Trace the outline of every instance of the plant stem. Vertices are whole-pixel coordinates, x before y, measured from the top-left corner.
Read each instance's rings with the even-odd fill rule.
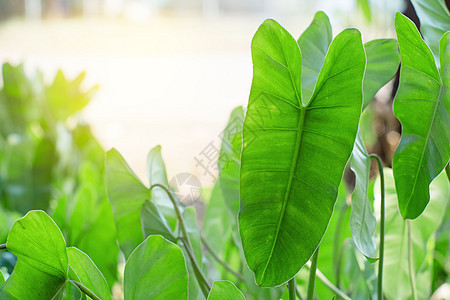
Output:
[[[176,202],[169,190],[164,186],[160,184],[155,184],[150,187],[150,191],[155,187],[159,187],[165,190],[171,201],[174,207],[175,212],[179,221],[180,228],[182,232],[183,238],[182,240],[185,246],[186,251],[188,254],[192,263],[193,267],[195,273],[200,286],[205,297],[207,298],[211,287],[208,282],[205,276],[201,270],[195,258],[194,253],[191,242],[190,242],[188,233],[187,232],[182,215]]]
[[[416,287],[415,276],[413,260],[412,249],[412,245],[411,228],[409,219],[404,221],[407,223],[408,235],[408,256],[409,266],[410,280],[412,295],[413,300],[417,300],[416,291]]]
[[[380,245],[379,254],[378,271],[377,300],[383,300],[383,289],[382,285],[383,275],[384,251],[385,226],[385,187],[383,167],[382,162],[379,156],[375,154],[372,154],[368,157],[375,159],[377,162],[380,178],[380,191],[381,195],[380,212]]]
[[[296,287],[295,292],[297,297],[301,300],[303,300],[303,298],[300,293],[298,289]]]
[[[289,296],[289,300],[296,300],[296,287],[295,276],[289,280],[288,283]]]
[[[100,298],[96,295],[88,288],[81,283],[77,281],[71,280],[69,281],[71,282],[77,286],[81,291],[89,297],[94,300],[101,300],[101,298]]]
[[[206,249],[217,262],[227,271],[232,274],[239,280],[243,282],[245,282],[245,279],[241,274],[234,270],[224,261],[217,255],[207,242],[203,235],[201,238],[203,244]]]
[[[6,248],[6,243],[4,244],[0,244],[0,250],[5,250]]]
[[[337,287],[318,269],[316,269],[316,275],[319,280],[328,288],[339,296],[345,300],[350,300],[352,299],[341,290]],[[309,268],[311,268],[311,263],[309,262],[305,265]]]
[[[307,296],[307,300],[312,300],[314,295],[314,289],[316,272],[318,259],[319,252],[319,248],[318,246],[312,257],[311,263],[310,274],[309,278]]]

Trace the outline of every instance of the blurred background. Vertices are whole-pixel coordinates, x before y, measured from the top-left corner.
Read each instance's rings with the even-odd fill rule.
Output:
[[[198,159],[205,150],[220,149],[220,138],[232,109],[239,105],[246,106],[252,78],[252,67],[250,49],[251,38],[265,18],[274,18],[297,38],[310,23],[316,11],[323,10],[330,16],[334,35],[346,27],[357,27],[362,32],[363,41],[394,36],[393,19],[395,11],[402,11],[406,8],[404,0],[375,1],[361,0],[316,0],[131,0],[0,0],[0,63],[23,64],[26,76],[32,76],[40,69],[44,83],[51,85],[59,68],[70,81],[74,79],[84,70],[87,75],[80,85],[82,90],[87,91],[94,85],[100,86],[88,105],[74,115],[77,120],[90,125],[94,136],[105,149],[117,148],[141,178],[146,178],[145,162],[148,151],[158,144],[162,145],[162,152],[167,168],[169,179],[180,173],[191,173],[200,179],[202,186],[212,186],[218,169],[199,164]],[[389,101],[392,92],[388,89],[377,96],[382,101]],[[392,142],[395,147],[398,138],[395,134]],[[64,122],[74,122],[72,116]]]

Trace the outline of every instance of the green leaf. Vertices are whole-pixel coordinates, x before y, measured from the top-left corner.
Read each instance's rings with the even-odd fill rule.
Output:
[[[244,116],[243,108],[240,106],[234,109],[231,114],[227,125],[222,134],[222,143],[220,151],[218,163],[219,171],[219,176],[218,180],[226,206],[230,215],[233,237],[237,245],[240,244],[240,239],[238,235],[237,216],[239,211],[239,193],[240,177],[239,175],[241,163],[242,135]]]
[[[111,205],[116,226],[119,245],[127,258],[135,248],[143,241],[144,237],[142,231],[140,218],[141,214],[141,207],[146,199],[150,199],[150,193],[148,189],[137,177],[117,150],[113,149],[106,153],[105,178],[108,197]]]
[[[391,80],[396,73],[399,66],[400,59],[396,40],[392,39],[376,39],[364,44],[365,51],[367,57],[367,61],[363,85],[364,98],[363,103],[363,110],[364,110],[381,87]]]
[[[81,283],[99,297],[103,300],[111,299],[110,290],[108,285],[103,275],[94,263],[87,254],[78,249],[70,246],[67,250],[67,254],[69,262],[69,278],[73,280],[77,281]]]
[[[376,225],[376,220],[374,215],[372,209],[368,194],[371,159],[368,154],[363,143],[362,138],[360,133],[358,133],[352,154],[351,164],[351,168],[355,175],[355,187],[352,195],[351,208],[350,225],[352,236],[356,246],[361,252],[365,256],[372,262],[376,260],[375,256],[376,248],[374,237]]]
[[[126,264],[124,274],[124,300],[155,299],[187,299],[188,287],[187,270],[186,272],[185,260],[181,250],[178,246],[160,236],[150,236],[136,248],[130,256]]]
[[[359,9],[361,9],[362,12],[367,21],[370,22],[372,19],[372,15],[369,0],[357,0],[357,5]]]
[[[450,29],[450,14],[448,9],[444,0],[413,0],[411,1],[418,16],[420,20],[421,27],[421,31],[423,35],[425,40],[430,47],[436,58],[439,54],[439,42],[443,34]]]
[[[5,279],[2,271],[0,269],[0,286],[4,284],[3,283],[5,282]]]
[[[245,300],[245,298],[241,291],[231,282],[229,281],[224,280],[222,281],[216,281],[214,282],[210,292],[207,299],[210,300]]]
[[[395,24],[402,62],[401,67],[399,88],[394,103],[394,113],[402,125],[402,137],[393,158],[393,168],[399,204],[400,212],[405,219],[413,219],[418,217],[424,210],[429,200],[429,184],[443,169],[449,160],[450,156],[450,100],[448,91],[449,85],[449,65],[450,47],[448,47],[449,35],[445,33],[441,47],[441,75],[436,67],[431,51],[422,39],[414,24],[408,18],[397,12],[395,20]]]
[[[329,19],[325,13],[319,10],[315,15],[313,20],[309,27],[303,32],[298,40],[298,44],[301,50],[302,67],[301,74],[302,101],[303,105],[306,105],[314,91],[315,85],[321,69],[323,66],[326,54],[333,38],[332,33],[332,28]]]
[[[159,210],[158,207],[153,204],[153,202],[146,200],[142,206],[141,211],[141,218],[142,230],[145,237],[152,235],[161,235],[165,238],[175,243],[177,239],[174,234],[167,221]]]
[[[166,187],[169,187],[165,165],[161,153],[161,147],[159,145],[151,149],[147,157],[147,170],[149,181],[149,185],[160,184]],[[173,205],[170,199],[165,190],[158,187],[154,187],[151,192],[151,197],[152,201],[158,208],[162,213],[162,215],[166,218],[172,229],[175,229],[177,223],[177,219],[174,210]],[[175,193],[172,193],[173,197],[175,197]]]
[[[408,222],[411,229],[412,244],[411,253],[412,257],[414,274],[417,288],[416,294],[418,299],[429,299],[431,291],[430,287],[432,272],[432,257],[434,249],[434,237],[435,233],[442,221],[445,214],[445,208],[448,205],[450,197],[448,181],[445,174],[441,173],[432,183],[430,187],[431,198],[430,202],[422,214],[414,220],[405,220],[398,214],[398,204],[391,169],[384,168],[385,182],[386,203],[385,212],[386,216],[385,231],[385,241],[383,283],[383,291],[387,299],[411,299],[411,281],[410,277],[408,249],[409,245],[408,240]],[[380,203],[379,184],[379,180],[377,180],[375,190],[375,201],[374,206],[377,219],[378,221],[380,216],[379,207]]]
[[[63,289],[60,293],[57,298],[59,300],[79,300],[86,299],[86,297],[75,284],[70,281],[66,281],[65,284],[65,289]]]
[[[98,90],[98,86],[95,86],[85,92],[80,88],[85,77],[85,72],[80,73],[77,78],[72,81],[67,80],[61,70],[59,70],[51,86],[46,91],[46,100],[54,118],[63,121],[86,106]]]
[[[7,249],[17,256],[17,263],[13,272],[2,287],[0,291],[0,299],[52,299],[64,284],[68,270],[68,260],[66,252],[66,244],[61,232],[52,219],[44,211],[30,211],[22,218],[16,221],[11,230],[7,242]]]
[[[347,28],[333,40],[318,78],[314,92],[307,106],[302,105],[300,93],[301,54],[297,44],[290,34],[273,20],[267,20],[259,28],[252,41],[253,79],[247,114],[245,119],[241,168],[241,205],[239,217],[239,227],[246,260],[251,270],[255,273],[256,281],[260,286],[273,286],[282,284],[292,278],[309,259],[321,241],[331,216],[345,165],[350,155],[356,135],[362,100],[362,81],[365,64],[365,55],[359,31]]]

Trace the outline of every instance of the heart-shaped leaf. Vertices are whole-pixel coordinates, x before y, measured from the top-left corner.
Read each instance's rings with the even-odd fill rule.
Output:
[[[442,38],[441,45],[441,72],[437,68],[432,53],[421,37],[413,22],[398,12],[395,18],[395,24],[402,62],[401,67],[399,88],[394,103],[394,113],[402,125],[402,137],[393,158],[393,169],[399,204],[400,212],[404,218],[412,219],[416,218],[422,213],[429,201],[429,186],[431,182],[443,169],[450,159],[450,99],[448,91],[450,87],[450,47],[448,46],[450,37],[447,32]]]
[[[169,299],[187,299],[188,289],[188,280],[184,257],[182,251],[178,246],[158,235],[154,235],[147,238],[136,248],[130,256],[126,264],[124,274],[124,300]]]
[[[365,65],[365,56],[360,34],[356,29],[346,29],[333,40],[328,51],[310,100],[301,101],[301,78],[302,56],[297,43],[288,32],[273,20],[267,20],[259,28],[252,41],[253,79],[247,114],[245,118],[241,170],[241,206],[239,216],[239,226],[245,257],[250,268],[255,274],[256,282],[263,286],[273,286],[282,284],[294,276],[313,254],[323,236],[331,216],[345,165],[350,155],[356,135],[362,102],[362,82]]]
[[[245,298],[241,291],[231,282],[229,281],[224,280],[222,281],[216,281],[214,282],[210,292],[207,299],[210,300],[245,300]]]
[[[7,242],[7,249],[17,256],[17,262],[13,272],[2,287],[0,291],[0,299],[41,299],[45,300],[52,299],[64,285],[68,271],[68,260],[66,250],[66,243],[60,230],[51,218],[44,211],[30,211],[22,218],[15,222],[9,234]]]

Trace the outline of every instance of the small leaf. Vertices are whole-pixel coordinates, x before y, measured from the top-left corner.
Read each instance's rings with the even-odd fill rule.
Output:
[[[245,300],[245,298],[243,294],[232,282],[224,280],[220,281],[216,281],[214,282],[210,292],[207,299],[210,300]]]
[[[320,71],[323,66],[326,54],[333,38],[332,33],[332,28],[328,17],[324,12],[320,11],[315,14],[315,15],[313,20],[309,27],[303,32],[298,40],[298,43],[301,51],[302,59],[301,83],[302,91],[302,102],[305,106],[310,99],[314,90]]]
[[[411,1],[418,16],[420,20],[421,30],[425,40],[430,47],[436,58],[438,57],[439,51],[439,41],[443,34],[450,29],[450,14],[445,1],[443,0],[413,0]]]
[[[375,260],[376,244],[374,238],[376,222],[372,209],[368,194],[369,186],[369,180],[371,160],[364,146],[360,132],[358,133],[352,154],[351,164],[351,168],[355,175],[355,187],[352,196],[351,206],[350,225],[352,236],[356,246],[363,255],[367,257],[369,261],[374,262]]]
[[[395,19],[395,24],[402,62],[401,67],[399,88],[394,103],[394,113],[402,125],[402,137],[393,158],[393,169],[399,204],[400,214],[406,219],[415,219],[422,213],[429,201],[429,186],[431,182],[444,168],[450,157],[450,121],[449,114],[450,110],[449,87],[449,65],[450,47],[448,47],[449,35],[445,33],[441,43],[441,75],[439,73],[430,50],[421,37],[413,22],[398,12]]]
[[[73,280],[77,281],[81,283],[99,297],[103,300],[111,300],[110,290],[108,285],[103,275],[94,263],[87,254],[78,249],[74,247],[67,248],[67,252],[69,263],[70,272],[69,273],[69,278]]]
[[[367,60],[365,74],[363,82],[363,93],[364,91],[363,110],[364,110],[381,87],[391,80],[396,73],[399,66],[400,59],[396,40],[392,39],[376,39],[364,44]]]
[[[146,199],[150,199],[150,194],[149,190],[137,177],[117,150],[113,149],[106,153],[105,177],[107,192],[112,209],[116,226],[119,244],[126,257],[128,257],[131,253],[144,239],[142,231],[140,218],[141,212],[141,207]]]
[[[161,153],[161,146],[157,146],[149,151],[147,158],[147,170],[149,181],[149,185],[160,184],[166,187],[169,187],[165,165]],[[151,192],[151,197],[152,201],[158,208],[166,219],[170,225],[172,229],[175,229],[177,223],[177,219],[174,211],[172,202],[166,192],[162,189],[158,187],[154,187]],[[175,193],[171,194],[175,197]]]
[[[187,299],[188,287],[188,280],[184,257],[180,248],[176,245],[160,236],[150,236],[136,248],[130,256],[126,264],[124,274],[124,300],[169,299]]]
[[[22,218],[16,221],[9,234],[7,242],[7,249],[17,256],[17,262],[13,272],[2,287],[0,291],[0,299],[41,299],[45,300],[52,299],[59,291],[64,284],[68,270],[68,260],[66,250],[66,244],[61,232],[52,219],[44,211],[30,211]]]
[[[66,281],[65,284],[65,289],[63,289],[60,293],[57,298],[59,300],[84,300],[87,298],[86,297],[75,284],[70,281]]]
[[[143,205],[141,209],[141,218],[142,230],[145,237],[152,235],[161,235],[170,241],[175,243],[177,239],[174,234],[172,230],[164,217],[157,207],[150,200],[146,200]]]

